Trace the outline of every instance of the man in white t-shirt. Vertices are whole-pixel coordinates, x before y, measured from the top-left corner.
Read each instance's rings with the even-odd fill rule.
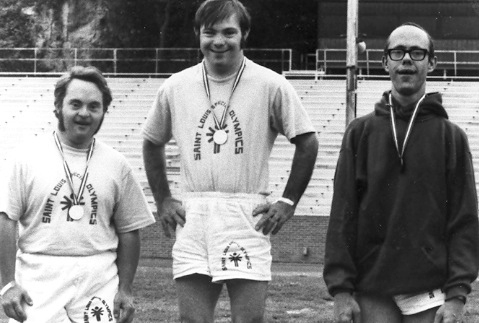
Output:
[[[124,156],[95,138],[112,98],[110,90],[100,71],[92,67],[76,67],[59,79],[55,87],[55,114],[58,119],[58,130],[53,133],[22,146],[14,153],[2,178],[0,189],[0,269],[4,285],[1,291],[3,310],[12,320],[30,323],[101,322],[132,322],[134,313],[132,285],[138,263],[140,246],[139,230],[155,222],[141,188]]]
[[[198,9],[195,19],[195,29],[204,58],[203,62],[171,76],[161,87],[143,129],[145,166],[150,186],[156,200],[159,217],[166,236],[171,237],[170,228],[176,231],[176,240],[173,249],[173,272],[178,292],[180,319],[184,322],[213,322],[214,310],[224,282],[230,297],[233,322],[263,322],[268,282],[271,278],[271,247],[269,234],[278,232],[287,220],[293,216],[296,206],[310,179],[316,159],[318,145],[315,130],[293,87],[284,77],[247,59],[243,54],[243,47],[250,30],[250,15],[238,0],[207,0]],[[277,134],[284,134],[296,147],[290,176],[281,198],[273,204],[267,202],[269,173],[268,160]],[[165,146],[174,137],[180,151],[182,195],[174,198],[167,183]]]

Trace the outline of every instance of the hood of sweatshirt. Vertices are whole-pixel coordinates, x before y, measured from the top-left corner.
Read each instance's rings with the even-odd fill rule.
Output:
[[[436,91],[432,93],[428,93],[420,105],[417,117],[418,120],[423,120],[433,116],[439,116],[448,119],[448,115],[442,104],[442,95]],[[409,120],[415,108],[416,103],[406,106],[402,107],[393,97],[392,102],[394,109],[396,118],[400,119]],[[380,100],[375,105],[375,115],[381,116],[390,115],[389,99],[389,95],[390,91],[385,91],[382,96]]]

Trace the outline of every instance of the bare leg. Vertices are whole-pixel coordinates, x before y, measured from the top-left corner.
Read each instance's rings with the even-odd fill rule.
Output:
[[[403,321],[403,323],[433,323],[435,318],[436,313],[439,307],[435,307],[433,308],[416,314],[410,315],[405,315]]]
[[[226,282],[231,303],[232,321],[234,323],[260,323],[264,322],[264,314],[268,285],[268,281],[256,281],[240,279],[234,279]]]
[[[211,277],[199,274],[195,274],[176,279],[176,283],[179,305],[180,318],[181,322],[190,323],[213,323],[215,307],[222,289],[222,284],[211,283]]]
[[[392,297],[389,297],[380,295],[361,293],[356,296],[361,312],[361,322],[374,323],[382,323],[386,322],[391,323],[402,323],[402,315],[400,310],[397,306]]]

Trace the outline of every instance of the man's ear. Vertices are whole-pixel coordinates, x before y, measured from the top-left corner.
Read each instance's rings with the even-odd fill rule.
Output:
[[[382,65],[384,70],[389,73],[389,68],[387,64],[387,56],[385,55],[383,55],[382,60]]]
[[[249,35],[250,31],[251,30],[246,30],[243,36],[244,41],[246,41]]]
[[[60,114],[61,106],[58,105],[60,104],[55,104],[55,107],[53,111],[54,115],[58,118]]]
[[[437,65],[437,58],[435,55],[434,57],[429,59],[428,62],[428,73],[430,73],[435,70],[435,69]]]
[[[198,46],[199,48],[200,44],[200,30],[199,30],[195,28],[194,27],[195,41],[196,46]]]
[[[241,41],[241,49],[244,49],[246,45],[247,39],[249,35],[249,30],[247,30],[242,34]]]

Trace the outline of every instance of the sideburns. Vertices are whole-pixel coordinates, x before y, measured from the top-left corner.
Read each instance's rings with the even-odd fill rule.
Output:
[[[62,132],[66,131],[62,109],[60,108],[59,110],[55,109],[54,112],[55,115],[58,120],[58,129]]]

